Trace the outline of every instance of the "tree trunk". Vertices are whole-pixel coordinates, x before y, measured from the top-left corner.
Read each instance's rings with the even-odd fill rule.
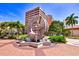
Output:
[[[73,38],[73,26],[72,24],[71,35]]]

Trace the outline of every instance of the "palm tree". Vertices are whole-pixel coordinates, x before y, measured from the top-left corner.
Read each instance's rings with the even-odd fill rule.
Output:
[[[78,21],[76,19],[79,17],[77,16],[73,16],[76,14],[73,13],[65,19],[66,23],[66,25],[68,25],[72,27],[72,31],[71,34],[73,37],[73,25],[78,24]]]

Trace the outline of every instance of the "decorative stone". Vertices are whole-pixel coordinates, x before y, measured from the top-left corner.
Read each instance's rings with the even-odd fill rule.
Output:
[[[25,43],[25,41],[21,41],[20,43]]]
[[[51,44],[51,42],[43,42],[43,45],[46,46],[50,46]]]
[[[36,48],[39,48],[43,46],[43,43],[39,43],[41,42],[37,43],[34,42],[29,45]]]
[[[29,46],[37,48],[39,48],[43,46],[43,43],[39,42],[40,43],[31,42],[27,42],[23,43],[25,42],[19,42],[21,43],[17,45],[22,46]]]
[[[31,39],[29,38],[26,39],[27,42],[31,42]]]

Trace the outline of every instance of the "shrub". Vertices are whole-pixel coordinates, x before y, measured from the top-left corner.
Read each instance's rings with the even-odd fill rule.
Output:
[[[24,34],[25,35],[20,35],[15,38],[21,40],[26,40],[28,37],[28,35]]]
[[[16,35],[10,35],[6,37],[10,38],[8,39],[16,39]]]
[[[66,40],[64,36],[49,36],[50,41],[53,42],[65,43],[66,43]]]
[[[66,29],[63,29],[63,35],[68,37],[68,35],[69,37],[71,33],[70,30]]]

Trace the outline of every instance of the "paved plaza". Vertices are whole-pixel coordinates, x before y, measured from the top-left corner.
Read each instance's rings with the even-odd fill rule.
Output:
[[[14,45],[15,40],[7,40],[9,39],[5,40],[1,40],[0,38],[0,56],[79,56],[79,47],[77,46],[70,45],[66,44],[56,44],[55,46],[48,48],[42,48],[44,49],[40,48],[28,48],[30,49],[26,48],[22,49],[24,48],[19,48]]]
[[[79,46],[79,39],[72,39],[66,38],[67,42],[67,44],[77,46]]]

